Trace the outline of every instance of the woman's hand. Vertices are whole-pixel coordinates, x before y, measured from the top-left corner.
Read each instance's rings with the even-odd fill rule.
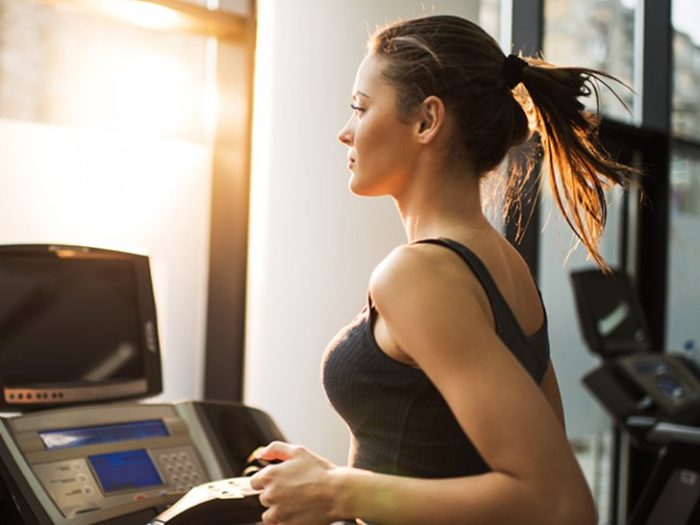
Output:
[[[279,460],[281,463],[269,465],[251,477],[251,487],[256,490],[261,490],[260,501],[267,508],[262,517],[264,524],[285,525],[327,525],[342,518],[338,509],[338,485],[340,468],[300,446],[279,442],[273,442],[258,453],[258,459],[269,461]]]

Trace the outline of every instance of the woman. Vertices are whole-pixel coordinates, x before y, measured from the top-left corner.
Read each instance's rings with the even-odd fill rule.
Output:
[[[323,380],[328,396],[352,432],[349,467],[338,467],[299,446],[273,442],[260,453],[261,460],[282,460],[261,470],[251,481],[266,509],[264,523],[290,525],[321,525],[344,519],[385,525],[526,524],[589,525],[595,523],[595,509],[588,487],[566,439],[560,395],[549,355],[545,312],[536,286],[525,262],[503,236],[489,224],[482,211],[480,180],[500,164],[510,149],[529,137],[527,109],[539,135],[554,195],[569,224],[596,261],[605,266],[596,244],[605,222],[604,186],[614,183],[625,184],[633,171],[607,158],[595,145],[593,120],[586,116],[578,97],[591,93],[591,79],[603,74],[579,68],[556,68],[537,59],[503,55],[497,43],[479,27],[459,17],[435,16],[396,23],[378,32],[369,43],[369,52],[358,69],[352,96],[352,116],[338,137],[347,147],[351,190],[357,195],[390,195],[396,204],[409,241],[383,259],[370,278],[368,306],[328,345],[323,362]],[[522,181],[514,174],[510,187],[517,189]]]

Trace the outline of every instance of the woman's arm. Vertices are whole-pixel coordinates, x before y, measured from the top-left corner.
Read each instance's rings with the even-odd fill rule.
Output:
[[[578,506],[575,498],[564,495],[559,491],[553,494],[539,494],[530,480],[517,478],[509,474],[494,472],[476,476],[448,479],[432,480],[383,475],[355,469],[348,469],[340,475],[345,477],[338,488],[347,492],[339,501],[347,501],[348,509],[343,513],[341,508],[338,515],[360,516],[367,522],[385,525],[460,525],[497,524],[518,525],[593,525],[595,521],[594,510],[589,506]]]

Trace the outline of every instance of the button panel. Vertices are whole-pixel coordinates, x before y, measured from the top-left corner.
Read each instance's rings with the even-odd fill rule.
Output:
[[[154,459],[166,485],[169,491],[176,492],[185,492],[195,486],[207,481],[204,471],[200,464],[192,447],[186,446],[176,448],[160,449],[150,452]]]
[[[85,459],[72,459],[70,460],[33,465],[33,470],[55,503],[66,517],[96,509],[100,507],[101,493]]]
[[[190,489],[209,480],[191,446],[181,446],[165,449],[151,449],[148,453],[155,463],[163,481],[163,485],[139,491],[122,491],[118,493],[103,494],[86,458],[76,458],[62,461],[36,464],[32,466],[35,473],[47,492],[65,517],[70,518],[79,514],[119,505],[131,500],[139,500],[154,496],[158,493],[185,493]]]
[[[225,479],[209,483],[205,485],[210,494],[216,497],[224,499],[236,499],[258,494],[261,492],[250,488],[250,477],[239,477],[237,478],[233,478]]]

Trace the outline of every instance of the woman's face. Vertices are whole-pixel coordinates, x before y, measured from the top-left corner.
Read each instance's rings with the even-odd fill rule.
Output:
[[[352,173],[349,183],[350,190],[357,195],[396,195],[404,186],[410,173],[416,150],[412,139],[416,124],[411,121],[404,123],[399,120],[396,107],[396,94],[394,88],[381,78],[382,59],[370,54],[363,60],[358,69],[353,89],[352,102],[353,112],[350,118],[338,135],[338,139],[348,147],[348,168]]]

